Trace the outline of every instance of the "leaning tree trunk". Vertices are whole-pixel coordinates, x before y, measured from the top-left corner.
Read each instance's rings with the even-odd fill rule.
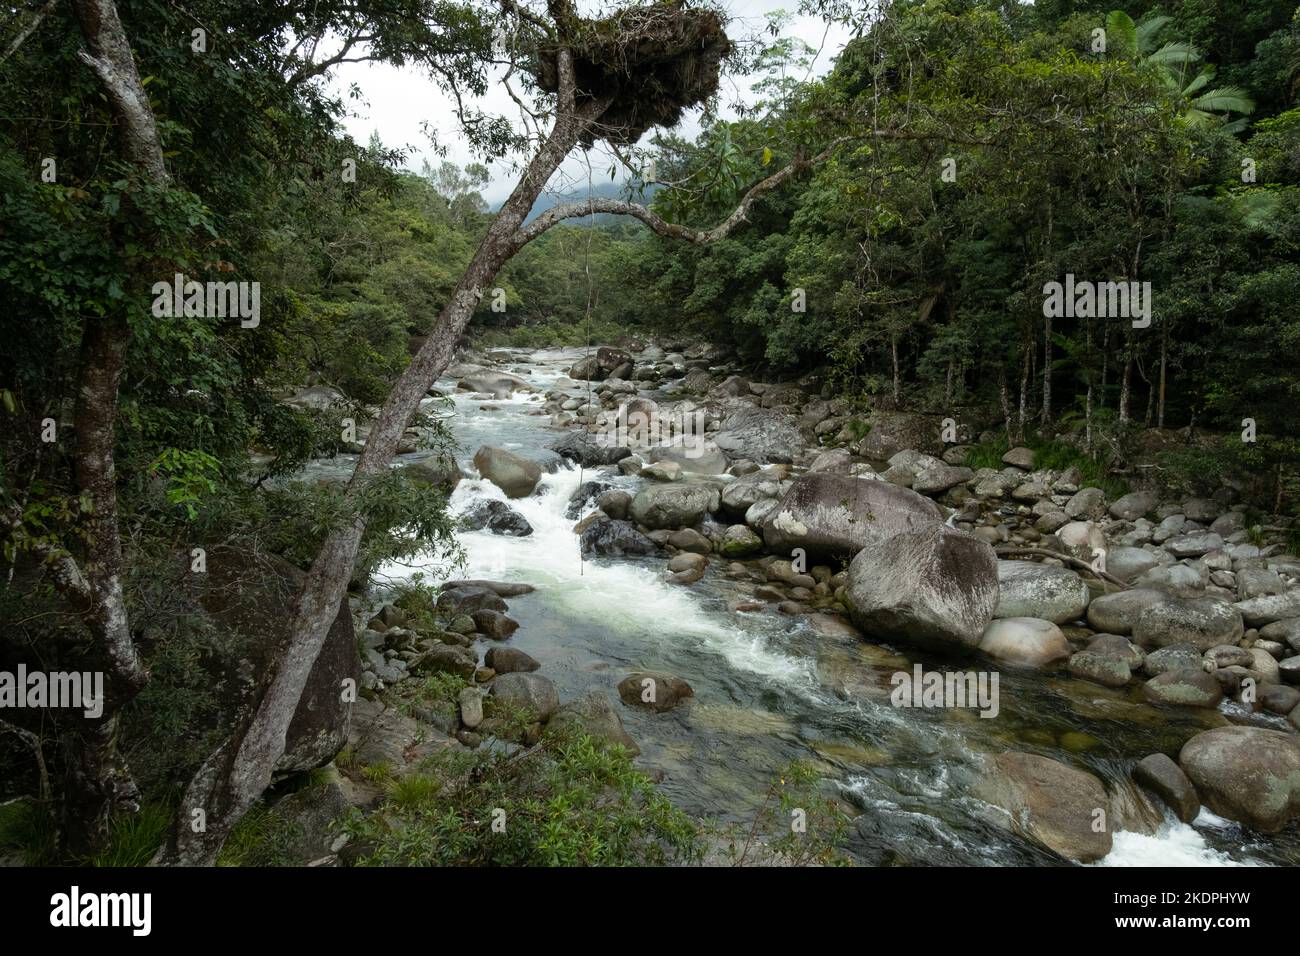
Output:
[[[598,197],[551,207],[524,226],[524,221],[548,179],[578,141],[597,126],[613,97],[593,97],[577,108],[570,50],[562,47],[557,54],[559,81],[556,119],[552,131],[494,220],[426,340],[388,396],[359,459],[348,489],[354,498],[362,483],[385,469],[395,452],[405,427],[429,387],[450,363],[455,342],[461,336],[486,288],[504,264],[523,247],[563,219],[607,213],[636,217],[662,236],[704,245],[722,240],[743,223],[756,199],[818,163],[854,137],[839,137],[815,157],[799,156],[749,189],[729,215],[712,229],[702,230],[666,221],[643,205]],[[232,828],[264,791],[285,748],[286,734],[307,679],[346,591],[365,526],[358,514],[349,524],[329,534],[314,562],[293,605],[286,648],[249,720],[203,763],[183,797],[173,833],[154,859],[154,864],[211,865]],[[872,137],[913,138],[909,130],[871,130]]]
[[[345,526],[330,533],[312,565],[292,609],[287,648],[250,719],[205,761],[184,794],[172,840],[159,851],[154,863],[165,865],[213,865],[232,828],[266,789],[286,745],[286,735],[309,674],[345,594],[365,527],[359,514]],[[355,494],[363,483],[386,468],[413,413],[431,385],[451,362],[454,347],[488,286],[520,246],[518,231],[551,175],[576,144],[585,128],[599,115],[595,107],[580,113],[574,106],[571,74],[560,92],[561,104],[550,136],[536,154],[492,224],[422,346],[390,391],[356,466],[349,490]]]

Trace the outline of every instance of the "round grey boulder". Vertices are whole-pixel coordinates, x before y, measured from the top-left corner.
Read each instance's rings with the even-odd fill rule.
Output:
[[[1231,726],[1208,730],[1193,737],[1182,747],[1178,763],[1195,786],[1203,802],[1214,813],[1246,824],[1262,832],[1275,832],[1300,815],[1300,735],[1248,726]]]
[[[1061,624],[1080,619],[1089,603],[1089,591],[1083,579],[1072,570],[1028,561],[999,560],[997,565],[999,597],[994,617],[999,618],[1039,618]]]
[[[1191,643],[1203,651],[1225,644],[1237,644],[1243,636],[1244,628],[1241,615],[1231,604],[1208,596],[1200,598],[1170,599],[1147,606],[1137,614],[1132,630],[1134,641],[1143,646],[1161,647],[1182,643]]]

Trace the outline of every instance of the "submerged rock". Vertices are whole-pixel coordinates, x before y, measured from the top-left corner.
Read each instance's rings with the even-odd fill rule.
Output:
[[[668,673],[650,671],[631,673],[618,684],[618,694],[625,705],[648,708],[661,713],[672,709],[686,699],[694,696],[693,688],[684,680]]]
[[[994,757],[988,772],[977,786],[976,795],[1010,815],[1009,825],[1015,830],[1068,859],[1086,863],[1101,859],[1110,852],[1112,841],[1108,818],[1110,805],[1105,788],[1096,776],[1048,758],[1021,752],[1008,752]],[[1100,819],[1108,823],[1097,832],[1093,822]]]

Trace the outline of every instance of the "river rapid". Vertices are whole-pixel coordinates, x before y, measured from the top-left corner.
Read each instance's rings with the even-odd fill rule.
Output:
[[[1129,694],[1071,678],[1001,669],[999,716],[986,720],[971,709],[891,707],[891,675],[920,664],[929,671],[993,666],[952,661],[907,647],[865,641],[830,615],[787,616],[775,610],[743,611],[756,585],[726,576],[727,561],[712,559],[704,579],[689,587],[666,582],[665,557],[583,559],[566,508],[580,483],[597,478],[634,494],[644,479],[563,463],[547,446],[562,435],[542,412],[542,393],[555,388],[582,397],[587,387],[564,376],[580,350],[543,350],[505,367],[541,390],[501,399],[473,397],[445,379],[437,386],[453,398],[444,412],[466,474],[477,474],[470,459],[482,444],[496,445],[549,466],[533,496],[509,502],[535,529],[523,539],[477,531],[459,535],[466,557],[463,577],[528,583],[537,590],[510,600],[510,615],[521,623],[510,643],[536,658],[565,701],[596,687],[608,694],[643,752],[636,763],[659,778],[661,791],[691,816],[747,825],[764,801],[778,772],[794,760],[814,763],[826,789],[856,817],[841,847],[856,863],[870,865],[992,865],[1049,864],[1060,860],[1010,830],[1000,812],[970,795],[982,755],[1021,749],[1082,766],[1103,779],[1112,792],[1132,787],[1127,774],[1134,761],[1156,750],[1175,752],[1186,738],[1222,720],[1217,712],[1164,713],[1138,703]],[[1150,833],[1120,832],[1102,866],[1300,864],[1296,836],[1262,837],[1204,811],[1190,827],[1167,815]],[[656,714],[619,704],[614,687],[630,670],[668,671],[690,682],[696,697],[668,713]],[[484,498],[506,499],[500,489],[485,480],[464,479],[451,499],[457,514]],[[384,568],[383,574],[400,581],[424,569],[418,563]],[[346,456],[329,464],[342,472],[351,466]]]

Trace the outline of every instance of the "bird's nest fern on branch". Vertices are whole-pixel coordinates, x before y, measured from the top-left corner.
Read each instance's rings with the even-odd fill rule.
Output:
[[[557,37],[545,41],[539,46],[536,74],[539,87],[547,93],[559,91],[558,53],[565,46],[572,52],[577,105],[608,97],[610,104],[584,137],[584,146],[602,138],[616,144],[632,144],[651,126],[674,126],[684,111],[707,101],[718,89],[721,64],[732,48],[721,16],[712,9],[688,7],[683,0],[671,0],[619,9],[604,18],[586,19],[577,15],[570,0],[550,0],[548,5],[557,29]]]

